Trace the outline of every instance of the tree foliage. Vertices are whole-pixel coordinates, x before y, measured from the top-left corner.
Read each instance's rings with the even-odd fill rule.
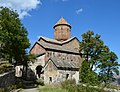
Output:
[[[91,72],[89,65],[90,67],[90,63],[88,61],[84,60],[81,66],[80,75],[80,81],[84,83],[89,83],[90,85],[94,85],[98,84],[98,78],[97,73],[96,73],[92,71]]]
[[[100,81],[105,83],[105,85],[109,84],[110,82],[115,80],[114,76],[113,78],[114,74],[120,75],[119,74],[119,65],[117,61],[116,61],[118,58],[114,52],[110,52],[106,53],[103,53],[101,58],[103,59],[100,60],[101,62],[98,67],[100,70],[99,75],[99,79]]]
[[[81,73],[80,77],[83,83],[84,82],[88,82],[95,83],[95,81],[97,78],[98,76],[99,82],[104,82],[106,84],[109,80],[109,84],[111,80],[112,82],[113,77],[113,74],[118,74],[118,68],[119,64],[116,62],[117,58],[116,54],[114,52],[110,52],[110,50],[105,44],[104,46],[104,42],[100,39],[100,35],[96,34],[95,36],[93,31],[89,31],[87,32],[82,35],[82,41],[80,43],[80,52],[82,53],[83,61],[82,68],[81,66],[80,73]],[[97,72],[98,75],[97,76],[95,72]],[[99,70],[100,72],[97,71]]]
[[[14,61],[19,62],[24,61],[24,58],[26,54],[27,54],[26,49],[29,48],[30,45],[29,40],[27,37],[28,34],[27,31],[21,22],[19,18],[19,15],[14,11],[7,8],[0,7],[0,45],[1,45],[0,47],[1,51],[0,53],[2,57],[2,58],[6,58],[6,59],[10,61],[8,62],[12,62],[12,60],[16,60]]]

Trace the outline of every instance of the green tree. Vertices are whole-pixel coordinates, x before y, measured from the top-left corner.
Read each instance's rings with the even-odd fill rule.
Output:
[[[94,70],[95,71],[97,67],[97,66],[99,63],[99,59],[101,58],[101,54],[102,52],[106,52],[109,51],[109,48],[103,44],[105,43],[100,39],[100,35],[96,34],[95,36],[93,31],[89,31],[87,32],[83,34],[82,35],[82,41],[80,43],[80,52],[81,52],[84,59],[90,63],[90,67],[89,65],[91,71]]]
[[[114,76],[115,74],[119,75],[119,65],[117,61],[116,61],[118,58],[114,52],[110,52],[106,53],[103,53],[101,58],[103,59],[100,60],[101,62],[98,67],[99,67],[100,71],[99,74],[99,78],[100,82],[104,82],[105,84],[105,86],[109,84],[111,82],[115,80]]]
[[[112,51],[111,53],[109,49],[105,44],[104,46],[104,42],[100,39],[100,35],[96,34],[95,36],[93,31],[89,31],[85,33],[82,36],[82,41],[80,43],[80,51],[82,54],[83,60],[84,60],[81,68],[80,71],[81,74],[80,77],[83,83],[84,82],[89,82],[94,84],[96,79],[96,84],[98,80],[97,78],[99,77],[99,81],[103,82],[103,80],[106,84],[109,81],[113,78],[113,72],[116,73],[118,73],[118,63],[114,61],[118,58],[117,57]],[[95,72],[97,71],[98,73],[99,74],[98,76]],[[106,74],[105,68],[106,69],[108,70]],[[107,82],[106,83],[105,81],[106,78],[107,80]],[[99,69],[100,72],[98,72]]]
[[[26,49],[29,48],[30,45],[29,40],[27,37],[28,34],[26,29],[24,27],[19,18],[19,15],[14,11],[7,8],[0,7],[0,37],[1,53],[2,57],[7,58],[5,59],[10,61],[8,62],[12,62],[12,60],[14,60],[18,63],[19,62],[24,61],[24,58],[27,53]]]
[[[91,85],[95,85],[98,84],[98,78],[97,73],[96,73],[92,71],[91,72],[89,65],[90,67],[89,63],[90,64],[88,61],[84,60],[81,66],[80,71],[80,80],[82,83],[86,83]]]

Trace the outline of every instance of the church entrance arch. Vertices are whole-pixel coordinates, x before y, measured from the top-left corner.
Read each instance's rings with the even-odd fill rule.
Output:
[[[36,67],[36,73],[40,79],[41,75],[42,73],[43,75],[43,70],[42,72],[43,66],[39,65]]]

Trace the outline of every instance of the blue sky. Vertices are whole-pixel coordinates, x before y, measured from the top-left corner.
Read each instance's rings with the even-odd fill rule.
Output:
[[[96,33],[101,35],[101,38],[110,49],[117,54],[118,58],[120,58],[120,43],[119,39],[120,33],[120,0],[40,0],[42,1],[36,0],[20,0],[23,1],[20,6],[19,2],[12,0],[9,1],[11,1],[9,5],[14,6],[13,8],[17,9],[19,14],[22,15],[21,19],[23,24],[28,31],[29,35],[28,36],[30,40],[31,44],[31,46],[37,41],[39,36],[49,37],[50,38],[54,38],[54,31],[53,27],[56,22],[63,16],[72,27],[72,31],[71,32],[72,36],[76,36],[80,41],[81,39],[81,35],[89,30],[91,30],[95,32]],[[0,3],[0,5],[7,4],[7,0],[1,0]],[[22,3],[25,3],[24,6],[25,4],[24,8]],[[19,5],[17,6],[16,7],[16,2]],[[33,4],[34,2],[34,6]]]

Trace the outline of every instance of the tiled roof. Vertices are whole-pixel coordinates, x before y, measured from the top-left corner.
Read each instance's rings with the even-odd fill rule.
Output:
[[[74,53],[80,54],[78,53],[80,52],[73,49],[66,47],[63,46],[64,44],[71,41],[76,38],[79,42],[79,40],[75,37],[69,38],[68,40],[61,42],[54,39],[52,39],[44,37],[40,37],[38,41],[37,42],[37,43],[46,49],[49,49],[62,51]],[[42,38],[43,41],[41,41]]]
[[[69,23],[62,17],[54,26],[54,27],[58,25],[64,24],[70,26],[71,27]]]
[[[41,39],[42,39],[47,42],[55,43],[57,44],[61,44],[63,43],[54,39],[43,37],[41,36],[38,41]]]
[[[69,52],[79,54],[79,52],[72,49],[63,47],[63,46],[50,43],[46,42],[40,42],[38,41],[37,43],[46,49],[50,49],[55,50]]]
[[[73,53],[79,54],[79,51],[77,51],[73,49],[65,47],[63,45],[73,40],[73,39],[77,39],[79,41],[76,37],[69,38],[68,40],[61,42],[54,39],[52,39],[44,37],[40,37],[39,39],[30,50],[31,51],[34,47],[36,44],[40,45],[46,49],[58,50],[61,51]],[[44,41],[41,41],[42,40]]]
[[[50,58],[51,61],[52,59],[52,61],[55,65],[57,68],[72,69],[79,69],[80,68],[79,64],[78,64],[73,61],[64,61],[58,60],[55,58]]]
[[[66,43],[76,38],[77,37],[72,37],[66,40],[61,42],[62,41],[58,41],[54,39],[43,37],[41,36],[38,41],[41,39],[45,40],[44,41],[52,43],[61,44],[61,45]]]

